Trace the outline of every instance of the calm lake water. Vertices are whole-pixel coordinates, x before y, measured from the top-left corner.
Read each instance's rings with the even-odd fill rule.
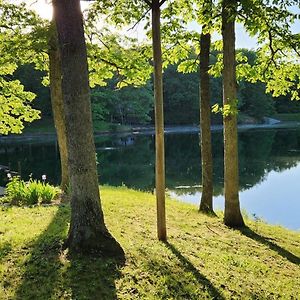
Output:
[[[279,224],[288,228],[300,230],[300,129],[263,129],[253,130],[239,132],[240,184],[240,194],[241,206],[249,215],[253,215],[273,224]],[[146,190],[153,189],[155,180],[154,175],[154,135],[132,135],[130,136],[108,136],[96,137],[96,141],[99,175],[101,184],[119,186],[123,184],[131,188]],[[171,194],[180,200],[190,202],[198,205],[201,194],[201,172],[199,142],[198,134],[185,133],[183,134],[169,134],[165,136],[166,148],[166,185]],[[57,142],[53,138],[15,140],[11,139],[0,138],[0,165],[10,166],[11,170],[20,171],[24,179],[28,179],[30,174],[35,178],[41,178],[41,174],[46,174],[49,182],[59,184],[60,169]],[[214,202],[215,208],[224,208],[223,187],[223,150],[222,133],[218,131],[213,133],[214,179]],[[0,178],[0,186],[5,184],[7,180],[3,171]]]

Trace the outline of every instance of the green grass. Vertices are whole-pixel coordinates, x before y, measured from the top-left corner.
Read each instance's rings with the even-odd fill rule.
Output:
[[[295,121],[300,122],[300,113],[281,113],[279,114],[273,115],[272,118],[279,119],[277,120],[289,122],[291,121]]]
[[[249,228],[243,231],[233,230],[223,225],[221,219],[199,214],[195,206],[167,200],[167,211],[168,243],[159,242],[156,238],[155,200],[153,195],[122,188],[102,187],[101,192],[106,222],[109,229],[126,251],[126,264],[118,265],[115,260],[76,256],[70,257],[60,249],[66,235],[70,212],[68,205],[27,208],[13,207],[0,209],[0,299],[169,299],[299,299],[300,273],[300,241],[299,232],[289,231],[280,227],[267,225],[260,221],[247,221]]]

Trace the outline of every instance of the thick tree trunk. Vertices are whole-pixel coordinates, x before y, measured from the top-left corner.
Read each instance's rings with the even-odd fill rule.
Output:
[[[206,34],[202,33],[200,40],[200,133],[202,173],[202,193],[199,211],[206,213],[213,213],[213,169],[211,137],[211,120],[210,97],[210,93],[209,64],[209,60],[211,37],[209,33]]]
[[[94,143],[93,134],[87,60],[86,46],[84,36],[82,15],[79,0],[53,0],[54,18],[57,30],[61,62],[62,80],[63,102],[66,125],[68,156],[68,162],[70,178],[71,192],[71,220],[68,238],[66,245],[71,251],[85,253],[92,253],[96,252],[103,256],[123,256],[124,254],[122,249],[108,231],[105,225],[100,199],[96,163],[95,147]]]
[[[164,127],[163,104],[163,92],[162,69],[162,54],[161,47],[160,24],[160,9],[159,0],[152,0],[152,33],[153,49],[154,71],[154,85],[155,107],[155,115],[156,149],[156,189],[157,211],[157,224],[158,240],[167,241],[166,226],[165,203],[165,183],[164,138]]]
[[[238,162],[238,147],[237,124],[237,91],[235,57],[235,26],[236,2],[235,0],[223,0],[222,7],[222,26],[223,48],[223,61],[224,65],[223,74],[223,107],[230,106],[230,113],[223,116],[224,134],[224,178],[225,204],[224,223],[231,227],[241,227],[245,225],[241,214],[239,200],[239,185]]]
[[[61,64],[58,47],[57,34],[56,29],[53,23],[50,30],[49,49],[49,71],[50,83],[51,101],[52,109],[57,136],[59,148],[60,157],[61,165],[61,184],[60,184],[62,191],[66,192],[69,185],[68,162],[67,148],[66,133],[66,129],[64,117],[63,105],[63,101],[61,81]]]

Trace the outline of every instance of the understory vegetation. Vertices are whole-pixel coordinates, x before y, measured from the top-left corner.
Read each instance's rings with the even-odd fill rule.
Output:
[[[44,182],[34,179],[30,178],[27,182],[23,180],[18,176],[15,176],[11,178],[6,187],[6,191],[5,196],[1,199],[0,197],[0,203],[7,203],[13,205],[27,205],[46,204],[50,204],[54,199],[60,192],[60,189],[51,185],[48,183]]]
[[[247,228],[240,230],[231,230],[222,223],[220,212],[216,218],[198,213],[195,206],[167,199],[168,239],[167,243],[159,242],[156,237],[156,211],[155,198],[152,194],[121,188],[102,187],[101,192],[102,200],[107,225],[110,231],[122,246],[126,254],[126,262],[94,257],[70,256],[66,251],[62,251],[62,245],[67,233],[70,211],[69,205],[63,204],[44,207],[0,207],[0,238],[0,299],[161,299],[296,299],[299,295],[300,273],[300,245],[299,232],[290,231],[278,226],[270,226],[259,220],[253,221],[246,217]]]

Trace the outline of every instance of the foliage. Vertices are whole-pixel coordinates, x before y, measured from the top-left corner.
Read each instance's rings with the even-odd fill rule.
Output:
[[[35,95],[33,93],[24,91],[24,89],[19,80],[6,81],[4,77],[10,74],[7,72],[3,71],[0,74],[0,88],[1,92],[0,97],[0,134],[16,133],[20,133],[24,127],[24,122],[31,122],[39,118],[39,111],[32,108],[30,102],[34,99]]]
[[[48,204],[59,194],[60,190],[57,188],[47,183],[36,180],[31,179],[27,182],[21,180],[19,176],[14,176],[7,185],[6,190],[6,199],[10,203],[14,205],[27,205],[44,204]]]
[[[0,134],[16,133],[20,133],[24,127],[24,122],[31,122],[39,118],[39,111],[32,108],[31,103],[35,99],[35,94],[24,90],[24,87],[19,80],[10,78],[17,68],[17,64],[10,59],[11,52],[7,55],[1,55],[0,60],[0,110]],[[0,53],[7,53],[6,45],[10,42],[12,37],[11,34],[0,33]]]
[[[1,35],[0,40],[6,41],[1,44],[1,53],[5,53],[0,60],[1,65],[0,72],[0,87],[3,91],[0,96],[1,107],[0,112],[0,134],[20,133],[24,126],[24,122],[31,122],[39,117],[38,111],[32,108],[31,102],[35,92],[39,97],[35,108],[42,109],[45,116],[51,113],[49,98],[49,91],[40,86],[40,79],[37,85],[32,82],[43,75],[43,84],[49,85],[49,79],[46,73],[48,69],[48,55],[49,47],[48,43],[50,26],[49,22],[41,19],[25,3],[19,4],[13,4],[8,1],[0,0],[1,9],[0,18]],[[118,78],[117,87],[132,85],[142,85],[149,79],[151,72],[151,67],[148,59],[151,53],[151,48],[146,45],[141,45],[134,39],[127,37],[123,38],[113,33],[106,27],[99,29],[99,23],[96,16],[90,13],[86,16],[86,35],[88,47],[88,55],[91,86],[106,84],[106,80],[114,76]],[[100,105],[94,105],[95,114],[98,119],[104,117]],[[25,92],[20,81],[32,92]],[[21,80],[7,80],[8,75]],[[34,77],[28,78],[28,73],[33,73]],[[35,70],[31,70],[34,65]]]
[[[199,124],[199,101],[198,96],[199,92],[198,75],[197,73],[192,73],[184,74],[177,72],[177,65],[169,65],[166,69],[164,75],[164,106],[165,120],[166,124]]]
[[[299,17],[297,10],[291,9],[293,5],[299,4],[298,1],[280,1],[258,0],[242,0],[241,5],[242,12],[240,15],[246,29],[250,35],[255,36],[258,40],[259,45],[257,58],[252,68],[250,79],[252,81],[258,80],[266,83],[267,91],[271,93],[275,97],[290,94],[292,99],[299,100],[299,78],[298,78],[300,63],[299,34],[292,33],[292,25]]]
[[[126,264],[122,265],[115,260],[86,256],[71,256],[60,250],[67,233],[71,207],[65,205],[45,207],[23,208],[13,207],[0,209],[0,227],[2,232],[0,244],[0,257],[1,261],[0,272],[0,298],[5,300],[14,298],[25,299],[173,299],[253,299],[285,298],[291,299],[298,294],[300,274],[299,263],[300,250],[299,243],[299,233],[291,231],[275,226],[270,226],[260,221],[247,220],[249,228],[244,231],[231,230],[224,226],[219,218],[213,218],[198,213],[196,207],[167,199],[167,206],[169,225],[169,243],[162,243],[156,240],[155,225],[155,197],[151,194],[120,188],[101,187],[102,200],[108,228],[123,246],[126,253]]]
[[[25,91],[23,86],[20,81],[13,78],[12,75],[19,65],[25,62],[28,57],[32,54],[31,44],[27,38],[29,34],[24,32],[36,24],[38,24],[39,18],[33,13],[26,10],[24,4],[17,5],[11,4],[7,1],[0,1],[1,10],[0,19],[0,26],[1,30],[0,37],[0,50],[1,54],[0,63],[0,91],[0,134],[17,133],[21,133],[25,122],[31,122],[39,118],[39,111],[32,108],[32,102],[35,96],[32,92]],[[44,23],[41,20],[40,24]]]
[[[19,80],[26,90],[31,92],[36,95],[36,99],[32,103],[32,107],[40,111],[43,117],[46,116],[51,116],[52,114],[50,95],[49,88],[44,85],[43,82],[46,72],[35,69],[34,64],[22,64],[17,68],[13,74],[13,78]]]
[[[149,83],[142,87],[126,86],[119,90],[116,86],[116,80],[111,80],[107,87],[97,87],[92,90],[92,104],[93,120],[95,121],[104,120],[108,122],[113,122],[122,124],[144,124],[150,122],[150,113],[153,107],[153,94]]]

